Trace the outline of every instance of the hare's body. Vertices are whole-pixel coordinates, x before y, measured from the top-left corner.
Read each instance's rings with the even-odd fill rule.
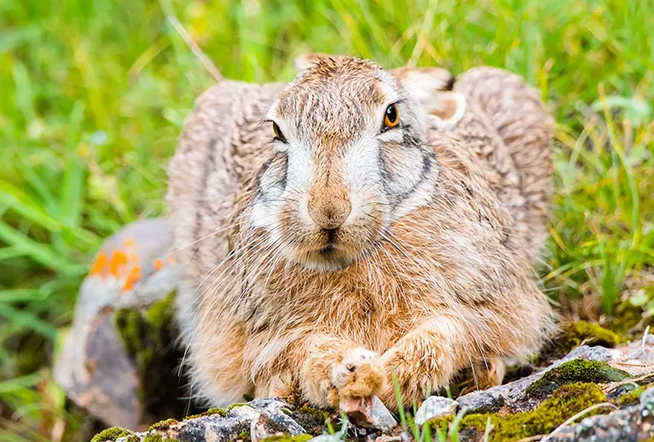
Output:
[[[391,376],[396,374],[405,402],[423,398],[426,392],[445,385],[459,369],[472,365],[482,383],[501,380],[501,356],[525,356],[537,348],[551,324],[551,310],[533,279],[532,262],[537,260],[545,237],[551,173],[549,154],[552,122],[533,92],[516,76],[491,68],[472,69],[458,80],[453,89],[466,99],[465,111],[450,123],[414,110],[426,98],[411,93],[416,86],[401,86],[416,73],[440,76],[442,72],[402,69],[387,74],[369,62],[346,58],[322,58],[291,85],[257,85],[223,81],[199,98],[170,169],[169,205],[177,252],[187,267],[186,289],[179,296],[196,393],[217,406],[240,400],[243,395],[282,396],[296,392],[316,405],[335,405],[339,400],[378,394],[388,406],[395,407]],[[387,127],[366,137],[356,131],[375,126],[375,105],[388,99],[397,103],[403,129],[395,133]],[[273,148],[271,129],[260,122],[272,113],[284,130]],[[376,97],[349,101],[367,81]],[[368,112],[371,119],[356,120],[356,115]],[[348,112],[345,122],[337,119]]]

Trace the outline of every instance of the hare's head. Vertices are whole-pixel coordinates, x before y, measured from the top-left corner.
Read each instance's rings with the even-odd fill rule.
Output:
[[[463,112],[464,102],[460,95],[451,91],[452,76],[443,69],[404,69],[385,71],[373,62],[349,57],[310,55],[298,59],[299,75],[272,105],[268,115],[275,154],[259,173],[256,196],[252,205],[251,221],[254,226],[265,228],[286,258],[313,270],[332,271],[342,269],[372,250],[384,239],[392,222],[429,202],[438,172],[438,165],[432,149],[427,144],[427,128],[436,125],[442,127],[456,123]]]

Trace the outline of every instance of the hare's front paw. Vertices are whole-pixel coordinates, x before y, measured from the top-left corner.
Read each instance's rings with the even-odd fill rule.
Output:
[[[386,376],[378,354],[360,347],[349,350],[346,354],[342,362],[333,366],[331,373],[331,381],[338,391],[340,397],[340,401],[370,397],[379,394],[386,382]]]

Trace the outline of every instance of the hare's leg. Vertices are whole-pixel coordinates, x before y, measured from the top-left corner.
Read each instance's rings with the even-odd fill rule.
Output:
[[[499,384],[503,375],[503,366],[499,356],[518,353],[534,344],[537,332],[526,327],[522,329],[509,325],[509,318],[498,317],[497,313],[479,307],[476,312],[469,309],[460,309],[443,312],[437,316],[424,322],[401,339],[381,356],[389,381],[393,379],[380,395],[383,402],[390,408],[397,408],[394,386],[398,386],[405,406],[424,399],[426,394],[447,386],[454,375],[461,369],[472,365],[476,369],[484,366],[487,372],[477,373],[484,384]],[[521,318],[516,318],[516,322],[522,324]],[[522,337],[520,331],[524,332]]]
[[[192,380],[192,395],[205,398],[209,405],[216,407],[226,406],[243,400],[244,395],[249,395],[253,393],[254,387],[248,373],[243,368],[243,349],[247,340],[247,336],[243,329],[235,326],[227,330],[221,330],[220,334],[213,330],[205,334],[201,343],[191,343],[187,357],[191,359],[190,363]]]
[[[261,381],[261,388],[257,387],[257,393],[263,396],[274,396],[286,392],[289,379],[296,379],[301,397],[317,406],[336,406],[343,399],[368,397],[379,393],[385,382],[385,374],[377,354],[344,339],[318,334],[314,334],[294,342],[287,350],[282,359],[272,363],[265,380]]]

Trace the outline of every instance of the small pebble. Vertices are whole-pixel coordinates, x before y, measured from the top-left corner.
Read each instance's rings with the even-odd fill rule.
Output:
[[[431,396],[423,403],[417,412],[415,418],[415,423],[418,425],[422,425],[432,419],[454,415],[458,407],[458,403],[451,399],[439,396]]]

